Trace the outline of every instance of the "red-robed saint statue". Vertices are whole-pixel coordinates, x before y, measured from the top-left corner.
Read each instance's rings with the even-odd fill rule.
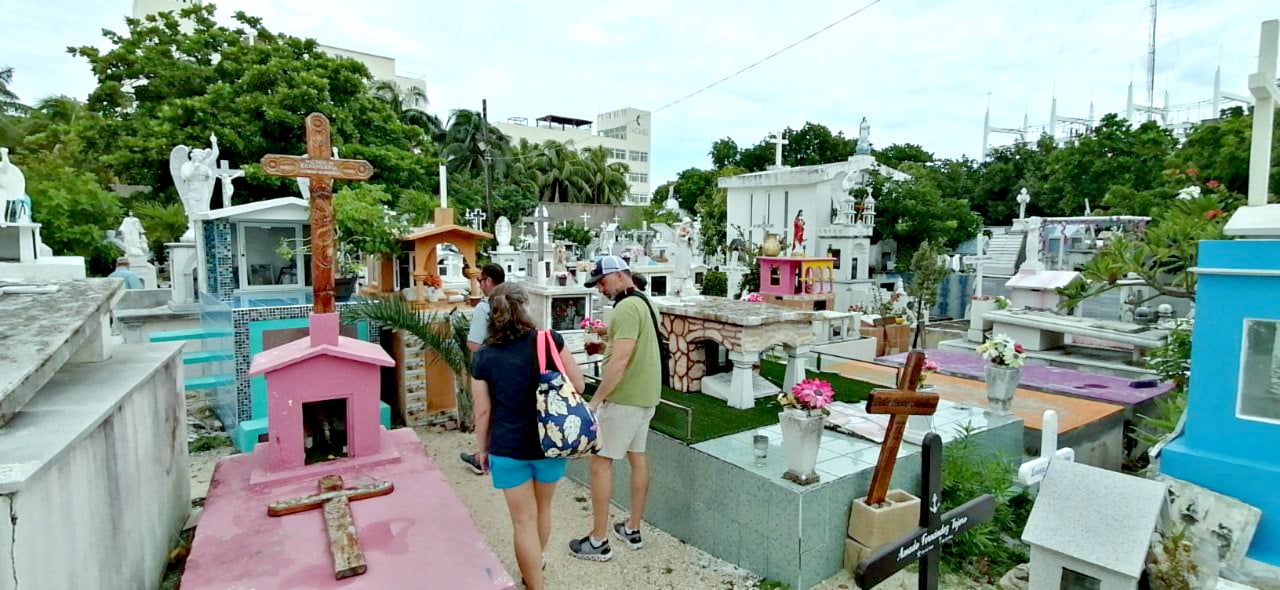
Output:
[[[793,252],[803,250],[804,242],[804,235],[806,222],[803,216],[803,210],[799,210],[793,222],[793,237],[792,248]]]

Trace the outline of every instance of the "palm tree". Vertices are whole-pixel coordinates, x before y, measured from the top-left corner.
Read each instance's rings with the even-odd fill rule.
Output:
[[[616,204],[627,194],[629,187],[627,176],[629,172],[629,166],[621,162],[608,162],[610,155],[610,149],[601,146],[590,148],[582,149],[581,159],[587,173],[587,185],[591,203],[598,204]]]
[[[18,96],[11,91],[8,86],[11,82],[14,71],[12,67],[0,68],[0,145],[9,146],[16,144],[22,136],[17,117],[25,114],[30,109],[18,101]]]
[[[58,95],[42,98],[30,112],[20,129],[30,142],[35,142],[39,147],[52,151],[58,151],[73,134],[72,126],[82,118],[94,116],[81,101],[66,95]]]
[[[589,173],[582,160],[574,149],[572,142],[547,141],[543,143],[532,160],[532,167],[540,198],[545,201],[556,202],[582,201],[581,196],[589,193],[588,181]]]
[[[440,143],[444,137],[444,128],[440,118],[425,111],[430,102],[424,89],[416,86],[401,87],[393,81],[379,80],[371,86],[370,93],[388,104],[401,122],[421,128],[433,142]]]
[[[426,349],[434,353],[435,357],[431,362],[444,362],[454,373],[457,397],[459,429],[467,433],[474,429],[469,371],[471,363],[471,351],[466,344],[471,320],[456,309],[443,313],[437,311],[424,315],[413,309],[412,304],[398,295],[390,295],[361,300],[344,310],[342,321],[349,324],[363,319],[395,330],[401,330],[420,340]]]
[[[498,175],[503,172],[511,150],[509,137],[492,125],[487,123],[478,111],[459,109],[452,113],[446,130],[443,154],[450,168],[459,171],[484,173],[489,163],[493,164],[493,172]]]

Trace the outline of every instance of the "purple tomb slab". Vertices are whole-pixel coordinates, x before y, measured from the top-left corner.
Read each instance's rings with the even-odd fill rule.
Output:
[[[1141,405],[1170,391],[1173,387],[1172,383],[1164,382],[1154,387],[1136,388],[1130,385],[1134,380],[1036,364],[1023,364],[1019,387],[1056,394],[1128,406]],[[984,381],[987,362],[978,354],[938,349],[926,350],[927,357],[939,365],[943,374]],[[900,366],[905,363],[906,353],[876,358],[877,362]]]

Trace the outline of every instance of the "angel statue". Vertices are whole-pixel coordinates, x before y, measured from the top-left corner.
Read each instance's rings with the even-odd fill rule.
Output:
[[[170,170],[180,197],[189,219],[196,214],[208,212],[217,176],[215,171],[219,150],[216,135],[210,135],[211,149],[198,148],[193,150],[184,145],[179,145],[172,150],[170,156]]]
[[[9,148],[0,148],[0,225],[4,225],[10,221],[22,221],[22,217],[18,213],[20,207],[19,203],[25,196],[25,178],[21,170],[11,163],[8,156]]]

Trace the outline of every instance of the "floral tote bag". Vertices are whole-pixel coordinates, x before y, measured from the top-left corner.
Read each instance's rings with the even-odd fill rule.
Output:
[[[597,435],[595,418],[584,400],[563,374],[564,370],[560,357],[556,352],[554,340],[549,331],[538,331],[536,338],[539,377],[536,395],[537,402],[539,439],[545,456],[549,458],[575,458],[589,455],[595,451]],[[547,370],[546,359],[549,350],[554,361],[553,370]]]

